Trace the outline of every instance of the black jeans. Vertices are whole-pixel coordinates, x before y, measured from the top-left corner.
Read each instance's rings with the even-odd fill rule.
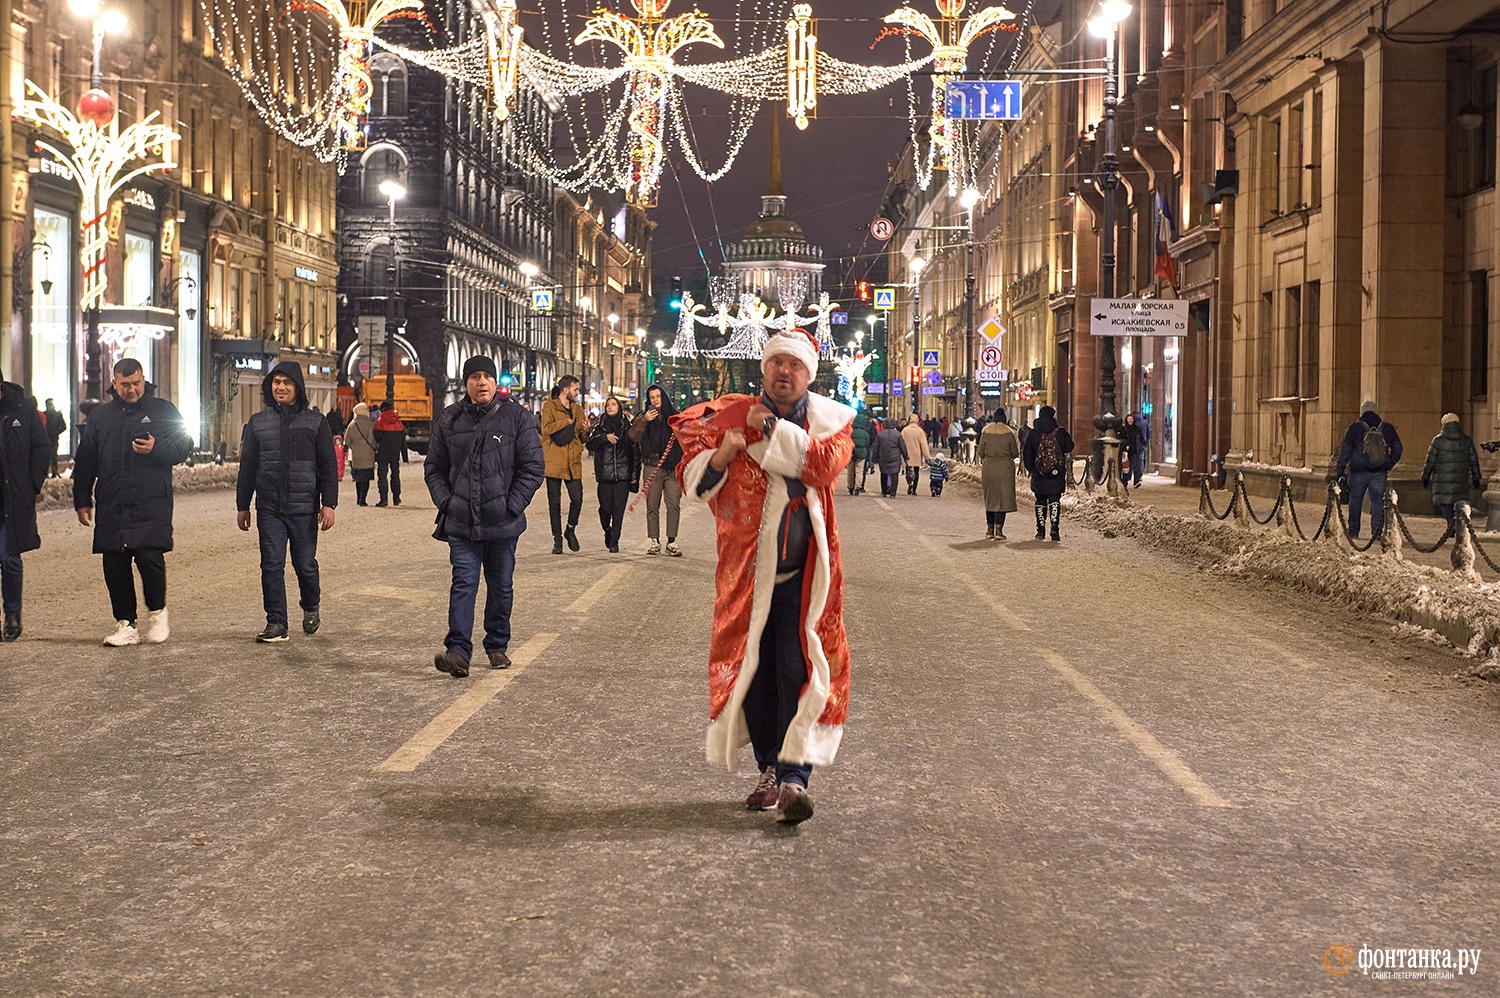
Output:
[[[808,679],[808,667],[802,648],[802,578],[800,574],[774,587],[769,614],[760,642],[759,661],[745,698],[743,711],[758,767],[775,766],[778,783],[791,781],[807,788],[812,766],[778,761],[787,730],[796,714],[802,690]]]
[[[598,482],[597,487],[600,521],[605,537],[605,545],[618,545],[629,494],[629,482]]]
[[[21,554],[12,551],[9,538],[10,529],[3,516],[3,511],[0,511],[0,594],[3,594],[3,610],[5,614],[20,614],[22,607],[23,573]]]
[[[166,590],[166,578],[164,552],[152,549],[123,549],[103,554],[103,570],[115,620],[123,620],[135,625],[138,606],[131,565],[133,561],[141,576],[144,599],[147,610],[154,612],[165,608]]]
[[[581,512],[582,502],[582,482],[578,479],[565,479],[546,477],[546,482],[551,526],[553,537],[560,537],[563,532],[561,517],[561,488],[566,482],[569,499],[569,508],[567,524],[570,528],[577,526]]]
[[[287,625],[287,601],[284,576],[288,545],[300,592],[300,605],[304,611],[317,609],[320,602],[319,571],[316,556],[318,533],[318,514],[282,515],[257,511],[256,517],[260,549],[263,602],[268,624]]]
[[[386,502],[388,495],[387,475],[389,477],[389,498],[400,504],[401,492],[399,475],[400,463],[400,458],[377,458],[378,474],[378,489],[381,502]]]

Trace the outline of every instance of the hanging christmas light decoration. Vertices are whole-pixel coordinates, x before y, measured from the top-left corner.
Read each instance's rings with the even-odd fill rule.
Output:
[[[158,121],[158,111],[120,130],[114,126],[116,107],[112,96],[101,90],[90,90],[82,96],[76,116],[30,80],[25,81],[27,96],[13,114],[15,118],[48,129],[62,139],[61,143],[41,134],[35,140],[36,150],[46,152],[67,168],[80,193],[80,259],[82,275],[80,304],[83,311],[102,308],[108,283],[105,262],[108,236],[106,224],[112,198],[136,178],[173,169],[176,165],[168,156],[169,144],[181,138],[175,130]]]
[[[365,146],[364,122],[373,90],[368,61],[375,29],[395,16],[419,16],[424,0],[278,0],[277,17],[267,17],[264,7],[240,17],[241,0],[201,0],[214,50],[248,100],[270,126],[290,142],[313,150],[321,161],[332,161]]]
[[[972,186],[974,180],[963,142],[954,140],[961,126],[946,115],[946,89],[953,76],[966,71],[969,49],[974,42],[1003,23],[1014,20],[1016,15],[1005,7],[985,7],[966,20],[961,17],[967,0],[936,0],[941,26],[927,15],[907,5],[886,16],[885,22],[927,40],[933,47],[933,72],[930,96],[931,103],[926,156],[919,169],[920,186],[927,188],[933,171],[950,170],[961,180],[950,180],[950,186]],[[915,92],[913,87],[911,114],[914,139],[917,134]]]
[[[866,384],[865,375],[873,362],[879,355],[875,351],[865,354],[860,347],[849,348],[835,360],[834,366],[839,378],[840,393],[852,401],[860,399],[866,394]]]
[[[799,3],[793,7],[793,16],[787,20],[785,27],[787,38],[787,112],[799,129],[806,129],[809,119],[816,116],[817,98],[817,40],[812,19],[812,6],[806,3]]]
[[[810,316],[798,323],[803,326],[814,326],[820,347],[820,354],[825,358],[832,357],[835,349],[831,329],[833,312],[842,308],[839,303],[831,301],[830,293],[822,291],[818,303],[807,306]]]

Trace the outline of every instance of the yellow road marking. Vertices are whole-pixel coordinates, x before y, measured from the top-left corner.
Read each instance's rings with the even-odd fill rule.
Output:
[[[631,571],[632,565],[626,562],[613,568],[591,586],[565,609],[564,613],[581,613],[589,610],[622,578]]]
[[[1052,668],[1073,685],[1076,690],[1097,707],[1114,726],[1171,780],[1197,804],[1207,807],[1231,807],[1173,751],[1160,743],[1148,730],[1138,723],[1088,679],[1053,650],[1044,648],[1043,657]]]
[[[494,697],[557,639],[557,634],[548,633],[533,636],[512,655],[512,665],[509,669],[489,671],[437,717],[374,769],[381,772],[411,772],[480,709]]]

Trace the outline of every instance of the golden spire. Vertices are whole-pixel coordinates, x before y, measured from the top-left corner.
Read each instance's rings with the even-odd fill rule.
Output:
[[[780,148],[780,122],[784,112],[781,104],[773,103],[771,112],[773,117],[773,129],[771,139],[770,163],[767,196],[783,196],[781,157]]]

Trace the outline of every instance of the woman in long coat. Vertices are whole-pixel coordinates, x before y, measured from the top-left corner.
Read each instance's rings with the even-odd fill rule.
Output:
[[[983,495],[987,519],[987,539],[1006,540],[1003,530],[1006,513],[1016,511],[1016,459],[1021,455],[1018,437],[1008,423],[1008,418],[1003,407],[995,411],[995,420],[986,425],[978,439],[977,454],[980,464]]]
[[[358,506],[367,506],[369,487],[374,478],[376,459],[376,444],[372,421],[368,418],[369,410],[367,403],[362,402],[355,405],[352,418],[345,430],[345,442],[349,452],[349,464],[356,489],[356,501]]]
[[[1483,484],[1476,450],[1472,439],[1462,432],[1459,417],[1453,413],[1445,413],[1441,418],[1440,433],[1432,439],[1422,473],[1422,485],[1431,490],[1433,506],[1447,522],[1452,523],[1455,504],[1469,501],[1472,489],[1477,489]]]

